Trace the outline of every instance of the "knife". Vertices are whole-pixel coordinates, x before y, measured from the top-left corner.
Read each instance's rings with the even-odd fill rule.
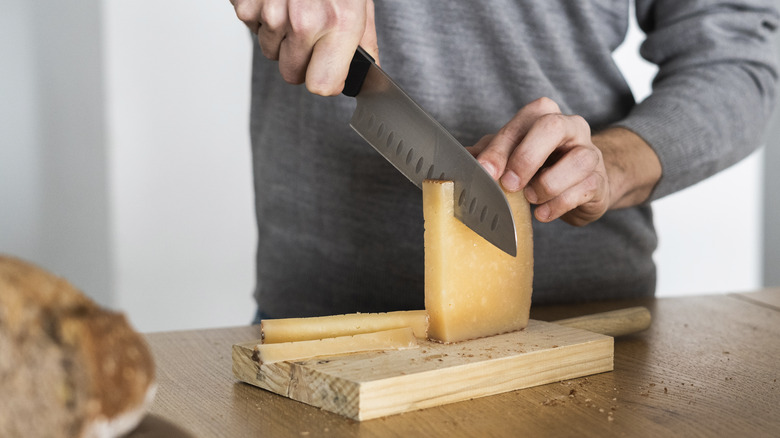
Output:
[[[374,61],[362,48],[358,47],[351,63],[343,94],[356,98],[357,105],[349,124],[357,133],[420,189],[424,179],[452,180],[455,188],[455,217],[486,240],[511,256],[517,256],[517,239],[514,219],[505,195],[498,184],[466,149],[443,127],[408,96]]]

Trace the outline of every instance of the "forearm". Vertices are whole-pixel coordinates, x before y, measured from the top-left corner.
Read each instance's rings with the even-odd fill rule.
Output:
[[[674,0],[637,0],[637,19],[648,36],[641,49],[641,56],[660,67],[653,83],[653,93],[633,107],[625,118],[611,124],[631,130],[651,145],[663,165],[663,177],[651,193],[651,201],[691,186],[728,167],[750,154],[759,145],[775,100],[779,70],[775,56],[777,31],[780,21],[776,0],[744,0],[683,2]]]
[[[608,209],[614,209],[625,208],[641,204],[648,200],[654,188],[662,176],[662,167],[658,157],[651,147],[640,137],[631,131],[620,127],[605,130],[592,136],[592,142],[601,150],[609,182],[609,198]]]

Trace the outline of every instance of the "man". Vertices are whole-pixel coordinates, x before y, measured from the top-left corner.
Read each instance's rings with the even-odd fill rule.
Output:
[[[356,45],[362,45],[405,90],[470,149],[487,171],[509,191],[522,190],[534,207],[535,262],[534,303],[653,296],[656,270],[651,257],[656,245],[650,202],[706,178],[748,155],[757,145],[773,106],[778,73],[771,48],[779,20],[773,0],[696,1],[636,0],[636,18],[647,35],[641,54],[659,67],[652,95],[637,105],[610,54],[622,42],[628,25],[629,1],[588,0],[376,2],[360,0],[233,0],[237,15],[256,35],[251,123],[259,232],[257,301],[262,315],[277,317],[422,308],[423,261],[421,193],[346,126],[355,103],[340,93]]]

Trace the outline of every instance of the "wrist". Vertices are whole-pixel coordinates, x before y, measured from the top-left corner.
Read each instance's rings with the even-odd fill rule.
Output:
[[[593,143],[601,150],[609,184],[609,209],[619,209],[638,205],[647,201],[662,175],[662,169],[659,159],[653,150],[643,139],[633,132],[624,128],[610,128],[592,136]]]

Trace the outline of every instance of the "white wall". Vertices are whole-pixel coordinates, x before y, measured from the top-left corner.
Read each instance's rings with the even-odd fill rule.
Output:
[[[25,258],[67,277],[102,304],[112,304],[112,276],[105,146],[105,128],[102,120],[104,105],[100,28],[100,0],[67,0],[36,2],[20,0],[3,0],[0,15],[0,251]]]
[[[104,28],[107,83],[110,169],[112,194],[112,225],[115,250],[116,293],[118,306],[128,311],[139,328],[149,330],[247,324],[253,316],[254,257],[256,241],[248,127],[251,40],[227,1],[193,2],[186,0],[105,1]]]
[[[0,251],[24,256],[65,276],[103,303],[126,311],[135,325],[145,331],[246,324],[253,314],[252,291],[255,238],[248,129],[250,42],[244,27],[236,20],[228,2],[81,0],[32,2],[4,0],[0,20],[0,188]],[[760,286],[761,155],[755,155],[737,167],[681,193],[655,203],[661,244],[656,258],[659,266],[659,295],[718,292],[751,289]],[[653,70],[629,53],[642,36],[635,32],[618,57],[639,97],[647,94]],[[734,193],[751,193],[756,195],[734,207]]]
[[[42,182],[40,172],[41,153],[37,146],[40,142],[37,98],[36,67],[36,47],[33,39],[32,10],[23,0],[2,3],[4,13],[0,15],[0,78],[0,127],[0,251],[30,258],[37,256],[40,209],[39,201]]]

